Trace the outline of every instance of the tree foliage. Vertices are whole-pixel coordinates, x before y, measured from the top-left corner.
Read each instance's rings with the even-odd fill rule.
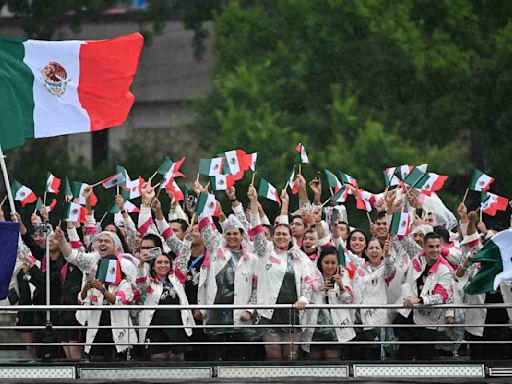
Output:
[[[292,150],[299,141],[304,143],[316,169],[328,168],[347,172],[358,178],[365,189],[378,190],[384,189],[382,170],[388,166],[406,163],[429,163],[433,171],[451,176],[469,175],[474,166],[482,167],[508,191],[512,190],[511,170],[503,166],[503,158],[511,143],[510,71],[512,28],[512,6],[507,2],[429,1],[284,0],[250,2],[232,0],[215,19],[216,63],[212,93],[199,103],[200,121],[198,126],[206,143],[215,143],[212,152],[234,147],[248,148],[261,154],[259,174],[283,185],[296,155]],[[466,180],[459,178],[463,182],[450,184],[452,192],[463,193]]]

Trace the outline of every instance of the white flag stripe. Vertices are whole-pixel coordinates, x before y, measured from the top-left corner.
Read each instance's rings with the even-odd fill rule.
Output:
[[[24,43],[25,51],[24,63],[30,68],[34,76],[33,95],[35,106],[33,114],[34,126],[34,138],[43,137],[60,135],[82,132],[90,132],[91,128],[90,121],[88,114],[81,106],[78,95],[79,77],[79,54],[82,41],[51,42],[43,41],[28,40]],[[49,64],[48,52],[52,52],[51,61],[56,62],[63,66],[67,72],[66,89],[63,95],[57,96],[50,93],[43,81],[42,69]],[[57,120],[52,116],[60,116]],[[58,45],[59,49],[51,47]]]

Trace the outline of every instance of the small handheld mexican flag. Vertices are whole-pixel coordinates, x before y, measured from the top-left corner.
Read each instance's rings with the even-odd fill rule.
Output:
[[[185,161],[185,157],[174,163],[167,155],[164,161],[157,170],[156,172],[164,177],[164,179],[168,180],[175,177],[184,176],[179,170]]]
[[[335,194],[336,193],[341,189],[343,188],[343,185],[336,175],[328,170],[329,169],[325,169],[324,172],[325,172],[329,187],[333,189]]]
[[[66,175],[65,180],[65,188],[64,192],[65,196],[65,201],[68,202],[72,200],[73,198],[73,194],[68,177]]]
[[[34,212],[40,211],[43,206],[43,202],[41,198],[37,198],[36,206]],[[46,206],[46,209],[47,213],[50,213],[54,208],[57,202],[56,198],[55,200],[54,198],[49,206]]]
[[[237,150],[233,150],[225,152],[226,162],[229,168],[229,174],[234,175],[238,175],[242,172],[242,178],[243,176],[243,172],[249,168],[249,164],[247,164],[246,156],[247,156],[246,152],[242,150],[238,149]],[[241,177],[237,176],[237,180]]]
[[[131,200],[141,196],[141,189],[143,182],[144,184],[144,180],[140,175],[137,179],[131,180],[127,180],[124,185],[124,186],[121,187],[121,194],[125,200]]]
[[[246,155],[246,164],[254,173],[256,169],[257,156],[259,154],[256,152],[249,154]]]
[[[298,193],[298,191],[294,183],[295,175],[295,166],[294,166],[288,180],[288,186],[291,190],[291,193],[294,195]]]
[[[258,190],[258,195],[262,196],[270,200],[274,201],[280,205],[281,205],[281,203],[276,188],[266,180],[264,178],[260,178],[260,182]]]
[[[124,202],[124,210],[129,213],[134,213],[139,212],[139,208],[129,201],[128,200]],[[120,210],[117,204],[116,203],[112,203],[114,204],[110,207],[109,212],[114,214],[119,213],[120,213]]]
[[[366,210],[367,212],[371,212],[372,210],[372,206],[374,206],[376,202],[376,198],[375,194],[369,192],[364,190],[359,190],[358,194],[356,197],[356,208],[360,210]]]
[[[413,168],[410,172],[403,180],[405,184],[412,188],[421,189],[422,189],[429,179],[429,175],[422,171],[418,168],[417,167],[413,167]]]
[[[406,201],[401,212],[393,212],[390,225],[389,232],[394,234],[398,236],[407,236],[410,232],[411,228],[411,224],[410,215],[408,209],[408,205]]]
[[[230,175],[215,175],[217,176],[212,176],[210,177],[211,183],[212,188],[217,191],[220,190],[226,190],[234,185],[235,181],[234,176]]]
[[[61,180],[53,175],[49,172],[47,174],[46,188],[45,191],[51,193],[56,194],[58,193],[60,188]]]
[[[214,195],[207,192],[200,192],[197,201],[196,209],[196,213],[201,217],[215,216],[218,211],[218,203],[216,200]]]
[[[344,184],[349,184],[356,188],[358,188],[358,184],[356,179],[353,177],[347,174],[340,171],[338,172],[339,180]]]
[[[422,188],[422,192],[427,195],[429,196],[434,192],[435,192],[441,189],[448,178],[448,176],[445,176],[439,175],[435,173],[428,173],[429,178],[428,179],[425,183]]]
[[[37,198],[33,191],[16,180],[11,183],[11,191],[14,196],[14,200],[20,201],[23,208],[27,204],[35,202]]]
[[[385,186],[388,187],[396,186],[400,185],[400,180],[397,176],[396,174],[397,170],[397,167],[390,167],[388,168],[387,168],[383,171],[385,183]]]
[[[88,186],[88,184],[77,181],[76,180],[73,184],[72,190],[73,194],[73,199],[78,199],[80,204],[84,205],[86,203],[86,199],[84,195],[84,191]],[[96,205],[98,200],[96,196],[93,191],[91,191],[90,198],[91,206],[95,206]]]
[[[295,149],[300,155],[300,163],[310,164],[309,163],[309,159],[306,152],[304,145],[301,143],[299,143]]]
[[[126,177],[124,173],[123,172],[119,172],[102,180],[101,183],[105,189],[109,189],[115,186],[120,185],[126,182]]]
[[[199,174],[206,176],[213,176],[222,174],[223,165],[225,157],[215,157],[217,158],[205,159],[199,159]]]
[[[96,279],[103,282],[117,285],[121,283],[122,278],[121,275],[121,269],[120,262],[116,259],[112,259],[104,258],[99,260],[96,275]]]
[[[346,201],[348,194],[348,189],[344,186],[340,189],[336,192],[336,193],[331,196],[330,196],[329,200],[340,203],[342,203]]]
[[[468,188],[475,191],[484,191],[490,189],[490,185],[494,180],[495,179],[489,176],[477,169],[474,171]]]
[[[498,210],[501,211],[506,211],[508,204],[508,199],[497,195],[490,192],[482,191],[481,194],[481,202],[480,207],[483,212],[491,216],[495,216]]]
[[[482,249],[473,256],[472,261],[474,263],[479,262],[481,267],[470,283],[466,288],[466,292],[472,295],[484,293],[496,290],[502,281],[508,280],[512,279],[512,229],[508,229],[498,233],[489,240]]]
[[[63,209],[63,218],[62,216],[63,221],[75,222],[79,222],[84,223],[86,220],[86,216],[87,212],[86,208],[85,208],[80,205],[73,202],[65,202]]]
[[[170,191],[173,196],[177,201],[181,201],[184,200],[184,195],[182,191],[174,179],[172,179],[172,183],[168,183],[165,188],[169,191]]]

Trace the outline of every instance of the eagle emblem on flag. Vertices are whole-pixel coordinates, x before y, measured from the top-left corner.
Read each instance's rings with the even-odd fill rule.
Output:
[[[55,96],[60,97],[65,94],[67,83],[71,81],[70,79],[67,79],[67,72],[65,68],[59,63],[55,62],[51,62],[45,66],[41,70],[43,83],[49,92]]]

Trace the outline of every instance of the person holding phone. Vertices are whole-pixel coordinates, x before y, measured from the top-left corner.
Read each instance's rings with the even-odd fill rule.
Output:
[[[164,309],[160,310],[142,309],[138,315],[139,325],[143,327],[139,329],[139,339],[148,343],[145,347],[145,357],[153,361],[183,361],[187,347],[188,336],[192,336],[192,328],[195,324],[191,310],[185,309],[178,310],[174,309]],[[173,269],[172,256],[162,253],[161,247],[154,247],[141,252],[141,262],[139,266],[139,275],[137,281],[141,294],[141,301],[146,305],[189,305],[183,284],[177,277]],[[158,342],[181,342],[181,345],[159,345]],[[156,328],[143,328],[149,325]]]
[[[338,264],[337,248],[330,246],[322,249],[317,262],[318,269],[322,274],[324,281],[321,289],[313,293],[312,300],[313,304],[349,304],[353,303],[353,296],[351,282],[347,272]],[[308,328],[303,334],[302,341],[342,342],[341,343],[352,340],[356,335],[352,326],[353,320],[349,309],[337,308],[325,308],[323,309],[312,309],[307,311],[307,324],[328,325],[332,325],[332,328],[323,327],[321,328]],[[348,354],[348,349],[334,344],[313,345],[305,344],[302,347],[305,351],[310,353],[310,358],[316,360],[338,360],[342,356],[346,358]]]

